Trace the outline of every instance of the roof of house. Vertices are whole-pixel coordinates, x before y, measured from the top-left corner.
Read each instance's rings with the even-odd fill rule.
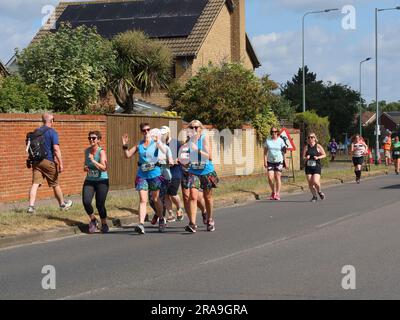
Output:
[[[99,33],[104,37],[109,38],[118,33],[130,30],[140,29],[144,31],[151,37],[157,39],[171,49],[175,57],[196,56],[223,7],[227,4],[231,11],[234,7],[231,0],[154,0],[150,1],[136,0],[97,0],[95,1],[60,2],[55,10],[54,17],[50,18],[55,24],[48,24],[41,28],[32,41],[37,41],[48,33],[57,29],[61,22],[70,21],[72,26],[83,25],[96,25]],[[248,38],[246,42],[247,51],[255,68],[261,65]]]
[[[393,111],[389,112],[383,112],[382,115],[385,115],[390,119],[397,125],[400,124],[400,111]]]
[[[375,113],[370,111],[367,111],[362,113],[362,123],[365,124],[370,123],[368,122],[374,121],[375,117]]]
[[[5,67],[0,60],[0,74],[5,75],[9,75],[9,73]]]

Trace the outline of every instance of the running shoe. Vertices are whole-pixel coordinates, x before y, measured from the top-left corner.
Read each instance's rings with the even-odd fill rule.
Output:
[[[106,224],[102,224],[101,230],[101,234],[102,233],[104,234],[109,232],[109,226]]]
[[[65,210],[65,211],[69,209],[71,206],[72,208],[73,203],[72,200],[67,200],[69,201],[64,201],[60,206],[60,210]]]
[[[155,225],[156,224],[158,220],[158,216],[155,214],[152,219],[151,222],[152,225]]]
[[[168,215],[167,222],[175,222],[176,220],[176,219],[173,214],[173,213],[172,209],[171,211],[168,211]]]
[[[321,200],[324,200],[325,198],[325,194],[322,192],[320,192],[318,193]]]
[[[360,179],[356,179],[356,183],[359,184],[360,184]]]
[[[142,224],[138,224],[135,229],[140,235],[144,235],[145,233],[144,225]]]
[[[203,212],[205,213],[202,213],[203,224],[205,225],[209,224],[208,223],[207,213]]]
[[[160,218],[159,221],[159,232],[165,232],[166,226],[166,222],[164,218]]]
[[[274,196],[274,200],[275,200],[279,201],[280,200],[280,196],[277,192]]]
[[[29,206],[27,210],[27,213],[30,214],[35,214],[36,212],[35,207],[33,206]]]
[[[275,200],[275,194],[276,193],[272,192],[270,198],[270,200]]]
[[[91,220],[89,224],[89,229],[88,229],[90,234],[92,234],[96,232],[98,224],[97,220],[95,219],[96,220]]]
[[[196,233],[197,231],[197,226],[195,225],[190,224],[185,227],[185,231],[186,231],[190,233]]]
[[[176,219],[179,223],[180,222],[184,220],[184,216],[183,211],[182,209],[178,209],[176,215]]]
[[[207,230],[208,232],[212,232],[215,231],[215,221],[213,220],[209,220],[207,226]]]
[[[313,202],[317,202],[318,199],[316,195],[315,196],[314,195],[310,201]]]

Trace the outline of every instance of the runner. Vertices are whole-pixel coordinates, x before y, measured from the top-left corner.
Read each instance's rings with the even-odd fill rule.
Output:
[[[180,146],[178,156],[178,160],[182,170],[182,177],[181,182],[182,196],[185,210],[189,218],[190,208],[190,201],[189,203],[190,196],[189,173],[190,149],[188,143],[190,139],[190,136],[188,136],[186,141]],[[203,190],[199,189],[197,201],[197,206],[200,210],[202,216],[203,224],[206,225],[208,220],[204,201]],[[181,219],[183,220],[183,216]]]
[[[332,163],[335,159],[337,152],[338,148],[338,144],[336,142],[334,138],[332,138],[332,139],[328,146],[328,149],[331,155],[331,161]]]
[[[284,156],[285,151],[286,153],[286,145],[283,139],[279,137],[279,132],[277,128],[273,127],[270,131],[271,137],[266,139],[264,146],[264,166],[268,172],[268,181],[272,192],[269,200],[280,200],[281,180],[281,176],[283,168]]]
[[[96,207],[99,213],[101,220],[101,233],[108,233],[109,229],[107,222],[107,213],[105,205],[106,200],[109,188],[109,180],[107,172],[107,159],[106,152],[100,146],[100,142],[102,137],[100,131],[90,131],[88,137],[90,147],[85,150],[85,158],[84,171],[88,173],[83,186],[82,196],[82,200],[85,210],[89,217],[89,233],[93,233],[97,230],[98,222],[94,214],[94,210],[92,204],[93,197],[95,196],[96,202]]]
[[[157,160],[157,151],[159,147],[162,151],[162,146],[157,137],[151,138],[150,133],[151,128],[148,123],[140,123],[140,129],[143,135],[143,138],[138,145],[136,145],[130,149],[128,145],[129,141],[128,133],[122,137],[123,149],[127,159],[132,158],[138,151],[139,155],[138,170],[135,182],[135,187],[139,194],[140,201],[139,206],[139,223],[135,230],[140,234],[145,234],[144,224],[146,215],[148,198],[148,192],[149,190],[155,203],[156,209],[156,213],[159,218],[159,231],[164,233],[166,225],[163,215],[162,216],[163,206],[160,197],[160,191],[164,178],[162,177],[160,167],[156,166]]]
[[[182,168],[178,160],[178,153],[180,146],[179,142],[175,139],[171,139],[170,134],[170,128],[166,126],[161,127],[162,137],[163,141],[165,140],[171,151],[170,168],[171,175],[171,179],[167,187],[166,192],[165,202],[166,208],[168,215],[167,221],[172,222],[176,220],[179,221],[183,221],[184,217],[181,198],[179,197],[178,192],[183,176]],[[173,205],[177,206],[176,207],[176,218],[173,214]]]
[[[155,164],[161,168],[161,174],[164,178],[161,187],[159,196],[161,200],[163,207],[162,213],[164,217],[166,217],[167,209],[167,190],[172,178],[170,167],[172,165],[173,161],[171,149],[169,148],[168,144],[170,140],[169,135],[165,130],[159,129],[153,129],[149,132],[151,137],[156,136],[160,138],[160,144],[165,151],[164,153],[161,149],[156,151],[157,159],[157,164]],[[149,202],[152,209],[157,212],[156,206],[154,201],[149,190]],[[151,221],[152,226],[156,224],[158,220],[157,214],[154,215]],[[167,222],[169,221],[167,218]]]
[[[383,147],[385,159],[385,165],[388,166],[391,164],[391,148],[392,150],[391,143],[392,145],[391,133],[389,130],[383,141]]]
[[[321,166],[321,161],[319,161],[327,156],[322,146],[319,144],[315,133],[310,133],[307,139],[308,141],[306,146],[303,151],[303,158],[305,161],[305,171],[310,190],[313,196],[311,200],[313,202],[317,202],[317,192],[321,200],[325,199],[325,194],[321,190],[321,185],[320,180],[322,167]]]
[[[188,185],[190,188],[190,195],[189,202],[190,206],[189,211],[189,224],[185,229],[185,230],[194,234],[197,230],[196,222],[197,206],[197,202],[200,188],[203,192],[207,214],[207,231],[211,232],[215,230],[215,222],[213,216],[213,204],[212,189],[216,188],[219,180],[215,171],[212,161],[212,153],[209,138],[207,135],[202,133],[203,127],[202,123],[197,120],[193,120],[189,125],[189,129],[193,130],[193,137],[189,140],[190,156],[190,163],[189,170]]]
[[[400,145],[399,136],[395,136],[394,143],[393,141],[392,148],[392,153],[395,169],[396,176],[397,175],[399,175],[400,163]]]
[[[351,145],[351,151],[353,164],[355,168],[355,172],[356,180],[357,184],[359,184],[361,179],[362,170],[362,166],[364,161],[364,157],[367,153],[368,147],[358,133],[353,137],[353,141]]]

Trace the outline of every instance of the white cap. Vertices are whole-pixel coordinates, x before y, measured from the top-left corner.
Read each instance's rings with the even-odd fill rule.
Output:
[[[162,126],[160,129],[160,131],[162,135],[167,134],[171,133],[170,132],[170,128],[167,126]]]

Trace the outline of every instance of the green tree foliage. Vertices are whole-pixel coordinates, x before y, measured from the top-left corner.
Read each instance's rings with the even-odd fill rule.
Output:
[[[192,77],[184,86],[176,83],[170,87],[169,96],[172,102],[170,109],[179,113],[187,121],[197,119],[206,124],[212,124],[221,130],[227,128],[232,130],[239,128],[245,123],[250,123],[254,125],[259,133],[269,131],[270,126],[278,123],[277,119],[271,110],[270,106],[271,100],[271,91],[252,71],[245,68],[240,64],[233,64],[225,63],[217,67],[211,64],[207,67],[201,68],[196,76]]]
[[[383,100],[379,102],[379,111],[381,112],[385,112],[400,111],[400,101],[387,103],[385,100]],[[366,109],[368,111],[376,112],[376,102],[371,102]]]
[[[8,77],[3,80],[0,86],[0,112],[4,113],[11,112],[20,112],[24,113],[51,109],[51,104],[47,96],[38,86],[33,84],[27,85],[20,77],[12,76],[13,77]]]
[[[330,138],[329,131],[329,122],[328,117],[319,117],[315,111],[307,111],[305,112],[296,114],[294,121],[295,127],[304,130],[305,136],[311,133],[315,133],[318,139],[318,143],[322,145],[327,153],[327,146],[329,143]],[[323,159],[323,164],[327,165],[328,161],[327,159]]]
[[[116,62],[110,70],[108,86],[113,93],[118,104],[124,109],[126,113],[134,113],[134,94],[139,93],[146,95],[150,95],[154,90],[167,88],[172,76],[172,54],[169,48],[158,42],[149,39],[143,32],[137,31],[129,31],[115,37],[112,42],[116,55]]]
[[[74,29],[65,24],[56,33],[47,35],[41,40],[31,45],[17,55],[20,72],[26,82],[36,84],[45,91],[57,112],[72,112],[85,113],[97,101],[100,91],[106,84],[106,70],[112,67],[115,59],[110,42],[98,35],[95,29],[82,26]]]
[[[317,80],[316,74],[311,72],[305,66],[306,76],[306,106],[307,110],[314,110],[320,117],[329,117],[330,127],[330,132],[333,137],[340,137],[344,133],[354,133],[356,130],[355,121],[355,117],[358,112],[358,108],[360,96],[358,92],[345,85],[328,82],[327,84]],[[298,112],[302,112],[302,71],[300,68],[298,73],[282,87],[282,95],[290,101],[293,106],[296,106]]]

